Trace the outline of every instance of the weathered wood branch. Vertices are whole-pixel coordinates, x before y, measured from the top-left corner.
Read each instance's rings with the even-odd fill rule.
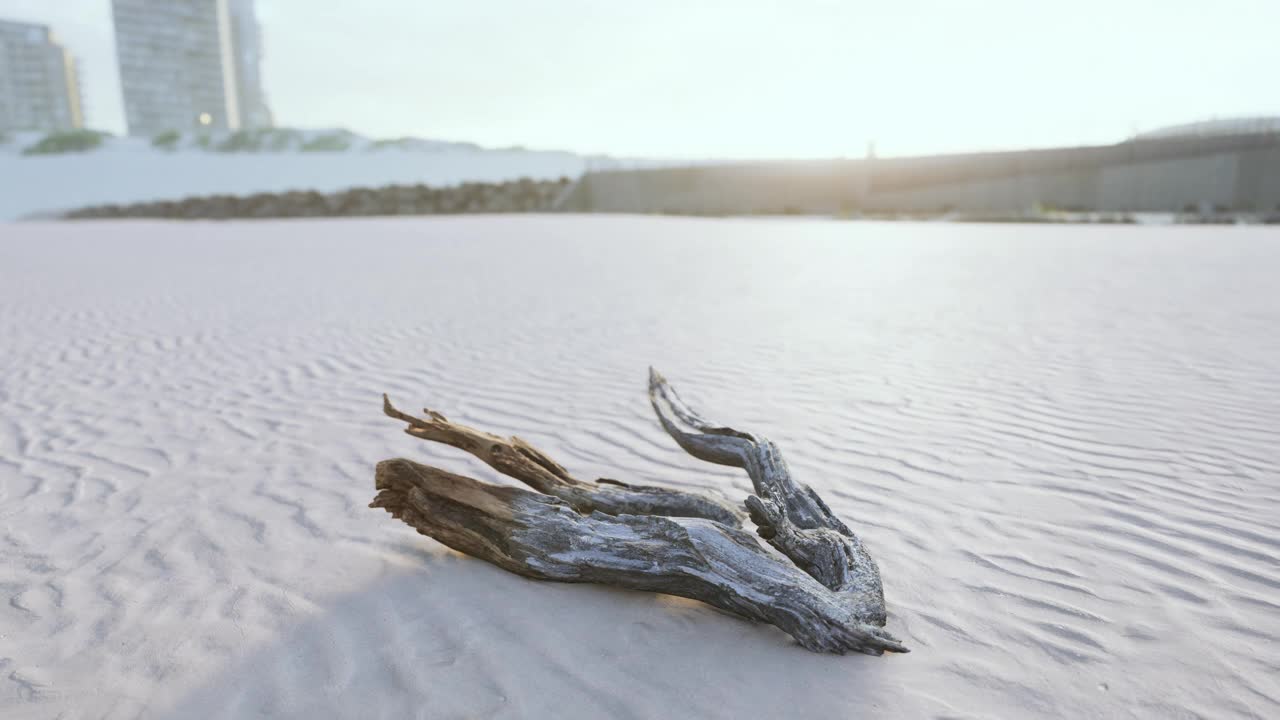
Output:
[[[749,532],[702,518],[631,515],[583,514],[558,498],[514,487],[496,486],[403,459],[379,462],[376,472],[377,495],[371,506],[383,508],[420,532],[462,552],[486,560],[513,573],[541,580],[597,583],[630,589],[658,592],[699,600],[739,615],[776,625],[809,650],[841,653],[855,651],[878,655],[886,651],[906,652],[906,648],[882,628],[861,621],[845,596],[833,593],[806,574],[764,550]]]
[[[649,395],[651,403],[666,432],[690,454],[706,461],[745,469],[757,494],[747,498],[746,505],[759,535],[825,586],[850,597],[859,609],[859,616],[865,621],[882,627],[887,620],[882,585],[878,567],[861,541],[830,509],[812,488],[793,479],[781,452],[774,443],[764,438],[707,421],[685,403],[660,373],[650,367]]]
[[[456,549],[527,577],[568,582],[591,582],[689,597],[782,628],[807,648],[820,651],[905,652],[905,648],[882,628],[886,617],[879,570],[860,541],[808,486],[794,481],[776,446],[763,438],[710,423],[691,410],[660,375],[651,369],[649,394],[661,424],[677,443],[697,458],[746,469],[756,491],[745,504],[758,533],[786,558],[770,552],[740,526],[740,515],[731,505],[699,494],[602,479],[590,484],[576,479],[555,461],[520,438],[506,439],[454,423],[431,409],[420,419],[401,412],[384,396],[384,413],[405,423],[408,435],[460,448],[538,492],[487,484],[403,459],[380,462],[375,476],[379,493],[370,507],[383,507],[418,531]]]
[[[741,514],[732,504],[705,495],[652,486],[634,485],[610,479],[604,479],[591,483],[575,479],[564,468],[527,442],[517,437],[505,438],[452,422],[434,410],[424,409],[427,418],[417,418],[397,410],[384,394],[384,414],[407,423],[405,433],[420,439],[442,443],[468,452],[499,472],[522,482],[541,493],[558,497],[580,512],[587,513],[596,510],[609,514],[644,514],[680,517],[703,517],[735,526],[741,525]]]

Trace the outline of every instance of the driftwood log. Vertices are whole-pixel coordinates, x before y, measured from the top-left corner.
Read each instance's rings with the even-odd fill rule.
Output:
[[[693,598],[741,616],[776,625],[809,650],[841,653],[856,651],[874,655],[908,650],[883,628],[887,618],[878,568],[863,544],[810,487],[794,480],[776,445],[766,439],[706,421],[688,407],[660,374],[650,369],[649,398],[664,429],[687,453],[706,461],[745,469],[756,491],[745,499],[746,516],[776,553],[761,545],[742,525],[745,517],[734,506],[710,496],[607,479],[581,481],[536,448],[516,437],[503,438],[461,425],[428,408],[421,419],[401,412],[384,395],[384,413],[407,424],[408,435],[460,448],[534,490],[489,484],[405,459],[384,460],[376,468],[377,495],[369,507],[382,508],[420,532],[450,547],[526,577],[566,582],[589,582]]]

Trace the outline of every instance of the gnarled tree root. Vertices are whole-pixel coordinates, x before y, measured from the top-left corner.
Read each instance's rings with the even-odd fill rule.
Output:
[[[384,396],[384,413],[406,423],[409,435],[461,448],[536,491],[489,484],[404,459],[386,460],[377,465],[375,480],[378,493],[370,507],[381,507],[422,533],[450,547],[526,577],[565,582],[589,582],[693,598],[741,616],[778,626],[809,650],[841,653],[855,651],[877,655],[908,650],[885,630],[885,610],[879,572],[863,545],[809,487],[793,481],[775,445],[765,439],[708,423],[687,407],[660,375],[651,370],[649,396],[664,427],[680,445],[699,459],[746,468],[756,491],[745,503],[757,533],[785,557],[770,552],[740,526],[740,513],[723,501],[694,493],[608,481],[592,483],[577,480],[547,456],[516,437],[508,440],[453,423],[430,409],[424,419],[397,411]]]

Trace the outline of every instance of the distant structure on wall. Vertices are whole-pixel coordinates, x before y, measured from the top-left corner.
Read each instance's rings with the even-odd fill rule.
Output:
[[[865,214],[869,213],[948,214],[1005,214],[1031,211],[1220,213],[1225,212],[1280,213],[1280,118],[1263,117],[1208,121],[1148,132],[1113,145],[933,156],[845,160],[761,162],[589,172],[577,184],[562,206],[566,210],[706,214]]]
[[[48,26],[0,20],[0,130],[63,130],[81,128],[84,124],[81,91],[76,60],[57,41]]]
[[[132,135],[154,135],[165,131],[201,128],[230,130],[271,126],[272,120],[260,81],[261,39],[252,0],[112,0],[117,49],[128,129]]]

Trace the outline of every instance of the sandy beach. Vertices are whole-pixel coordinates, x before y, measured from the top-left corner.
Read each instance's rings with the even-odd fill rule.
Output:
[[[0,714],[3,718],[533,718],[542,717],[1263,718],[1280,716],[1280,235],[1271,228],[1015,226],[579,216],[488,217],[207,223],[115,222],[0,224]],[[647,366],[658,366],[707,416],[775,439],[793,467],[867,543],[882,570],[891,631],[913,650],[897,657],[829,656],[803,651],[785,634],[680,598],[525,580],[447,549],[368,506],[376,461],[403,456],[497,483],[501,477],[466,454],[409,438],[379,411],[383,391],[408,410],[427,405],[471,426],[527,438],[583,478],[608,477],[746,497],[746,475],[693,460],[661,431],[645,399]]]

